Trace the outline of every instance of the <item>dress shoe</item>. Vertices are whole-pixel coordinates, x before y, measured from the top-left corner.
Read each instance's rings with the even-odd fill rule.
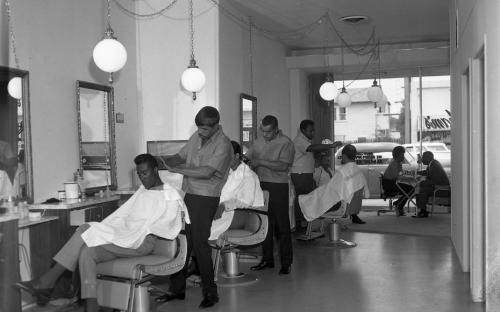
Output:
[[[156,298],[155,297],[155,302],[160,303],[166,302],[174,300],[184,300],[185,298],[185,293],[178,294],[170,293],[166,293]]]
[[[213,306],[219,301],[219,297],[216,295],[206,295],[202,301],[199,306],[200,309],[208,308]]]
[[[280,275],[286,275],[290,274],[291,270],[291,266],[287,265],[289,266],[282,266],[279,272]]]
[[[426,210],[423,210],[419,212],[416,216],[412,216],[412,217],[417,218],[427,218],[429,214]]]
[[[352,223],[359,224],[365,224],[366,222],[362,220],[355,214],[353,214],[352,216],[351,214]]]
[[[268,268],[274,268],[274,263],[270,262],[262,261],[260,263],[255,266],[253,266],[249,269],[251,270],[256,271],[262,270]]]
[[[35,286],[35,282],[33,280],[29,281],[20,282],[16,283],[17,287],[30,293],[34,298],[35,296],[37,305],[41,306],[45,306],[51,299],[51,295],[53,290],[53,288],[36,288]]]

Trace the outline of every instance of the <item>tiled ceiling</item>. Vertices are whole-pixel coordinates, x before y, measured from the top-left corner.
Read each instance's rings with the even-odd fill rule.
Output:
[[[449,0],[443,0],[227,0],[226,4],[236,8],[242,15],[251,16],[253,21],[257,26],[271,30],[284,43],[292,49],[303,49],[316,48],[324,46],[340,46],[340,41],[333,28],[322,23],[311,24],[323,15],[328,13],[335,27],[349,44],[364,44],[374,29],[376,39],[383,43],[410,43],[444,41],[449,41]],[[350,15],[364,15],[368,17],[368,21],[355,25],[350,25],[340,21],[341,17]],[[302,27],[306,27],[299,31],[293,31]]]

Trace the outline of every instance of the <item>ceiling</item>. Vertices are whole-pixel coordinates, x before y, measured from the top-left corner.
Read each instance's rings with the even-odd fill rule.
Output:
[[[449,41],[449,0],[443,0],[227,0],[226,3],[236,9],[244,16],[251,16],[254,24],[262,28],[270,30],[273,35],[293,50],[301,50],[328,46],[339,47],[341,43],[332,26],[320,19],[324,14],[328,13],[332,21],[333,25],[350,45],[362,44],[366,42],[375,28],[375,39],[383,44],[396,43],[408,43]],[[367,15],[368,20],[356,25],[351,25],[338,20],[342,17],[351,15]]]

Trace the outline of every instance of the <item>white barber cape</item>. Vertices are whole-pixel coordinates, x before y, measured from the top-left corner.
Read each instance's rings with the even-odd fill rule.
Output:
[[[163,190],[148,190],[141,186],[127,202],[101,222],[90,222],[90,228],[82,234],[82,238],[89,247],[97,246],[107,244],[113,244],[121,247],[135,249],[139,247],[148,234],[153,234],[166,239],[173,239],[177,237],[182,227],[182,212],[186,212],[184,215],[186,223],[190,223],[186,207],[184,203],[183,198],[177,189],[167,184],[163,184]]]
[[[264,199],[263,192],[260,186],[260,182],[256,173],[250,169],[250,167],[244,163],[241,163],[234,171],[231,169],[227,180],[221,192],[220,205],[225,205],[225,210],[219,219],[213,220],[211,228],[211,234],[209,240],[215,240],[228,229],[231,224],[234,214],[234,210],[239,208],[264,207]]]
[[[330,181],[326,184],[320,186],[308,194],[303,195],[299,195],[298,202],[306,220],[311,221],[316,219],[321,216],[339,201],[343,201],[345,203],[350,203],[355,192],[363,188],[365,198],[369,197],[370,195],[367,182],[365,177],[357,165],[353,162],[349,162],[337,169]]]

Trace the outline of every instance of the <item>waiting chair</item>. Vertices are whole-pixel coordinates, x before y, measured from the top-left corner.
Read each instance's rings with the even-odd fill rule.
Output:
[[[385,191],[383,185],[383,173],[381,173],[379,178],[380,186],[380,196],[385,202],[388,198],[389,200],[389,205],[388,209],[381,209],[377,210],[377,216],[380,216],[381,213],[394,212],[395,212],[393,205],[393,200],[398,198],[399,194],[400,195],[399,191],[389,192]]]
[[[97,285],[97,299],[100,306],[107,307],[123,311],[145,312],[149,310],[149,296],[147,289],[148,281],[155,276],[160,276],[171,275],[181,270],[184,266],[186,258],[187,248],[187,243],[185,235],[181,234],[174,240],[169,240],[158,238],[153,253],[149,255],[131,258],[120,258],[97,264],[97,271],[98,276]]]
[[[437,205],[447,206],[448,208],[448,213],[452,212],[451,211],[451,186],[447,185],[435,185],[433,195],[429,200],[431,205],[430,214],[431,216],[434,212],[434,207]]]
[[[255,275],[239,273],[239,253],[238,246],[254,246],[263,242],[267,236],[268,226],[268,218],[267,213],[268,209],[269,195],[269,191],[263,191],[264,197],[264,206],[251,208],[236,209],[232,222],[228,230],[224,232],[212,247],[217,249],[214,264],[215,278],[219,286],[231,286],[247,284],[254,282],[258,279]],[[219,264],[222,255],[224,262],[224,273],[219,275]]]

